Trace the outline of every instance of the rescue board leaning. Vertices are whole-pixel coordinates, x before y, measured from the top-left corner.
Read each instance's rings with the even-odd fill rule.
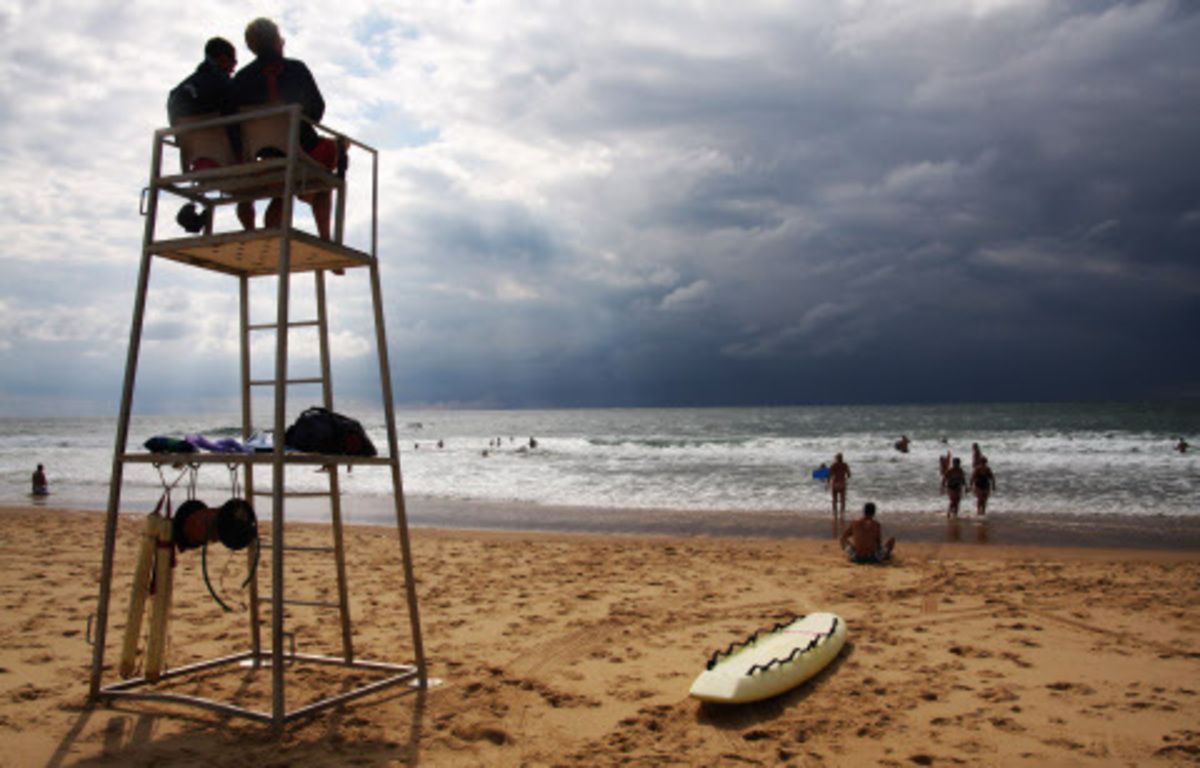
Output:
[[[755,633],[746,640],[713,653],[705,669],[692,684],[689,695],[705,701],[728,703],[745,703],[761,700],[785,692],[817,674],[837,656],[845,642],[847,634],[845,622],[835,614],[822,612],[809,614]]]

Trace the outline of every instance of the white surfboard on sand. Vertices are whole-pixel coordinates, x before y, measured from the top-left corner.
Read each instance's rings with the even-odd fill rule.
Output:
[[[742,643],[734,643],[725,650],[714,652],[706,668],[691,685],[690,695],[705,701],[728,703],[743,703],[756,701],[783,693],[817,674],[837,656],[845,642],[847,634],[846,623],[833,613],[813,613],[756,633]]]

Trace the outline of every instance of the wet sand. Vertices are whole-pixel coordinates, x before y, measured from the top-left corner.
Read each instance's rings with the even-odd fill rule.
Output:
[[[832,539],[859,513],[851,508],[837,523],[828,510],[767,511],[714,511],[626,510],[433,500],[418,498],[410,498],[407,507],[411,524],[426,527],[496,530],[719,537]],[[966,510],[956,519],[948,519],[941,511],[924,514],[889,513],[883,505],[878,517],[889,533],[903,541],[925,542],[1152,549],[1200,549],[1200,518],[1072,514],[1055,517],[1025,512],[1002,512],[980,517]],[[349,497],[347,511],[350,518],[364,523],[395,519],[390,500]]]
[[[88,616],[95,610],[103,514],[21,506],[0,509],[0,728],[3,765],[802,765],[1174,765],[1200,761],[1200,729],[1194,721],[1200,687],[1200,562],[1197,550],[977,544],[962,523],[962,542],[902,540],[893,566],[860,568],[845,563],[827,530],[823,538],[540,533],[420,528],[414,531],[414,557],[431,675],[445,682],[423,694],[392,690],[293,726],[278,740],[258,725],[199,710],[136,702],[92,708],[85,705],[91,652],[84,635]],[[835,611],[849,623],[849,641],[838,660],[816,679],[775,699],[743,707],[701,705],[686,690],[711,651],[796,613]],[[395,531],[381,526],[349,526],[347,541],[357,653],[365,658],[411,660]],[[249,641],[244,613],[223,614],[205,592],[195,552],[179,556],[169,664],[178,665],[244,649]],[[265,674],[240,668],[176,684],[178,688],[265,709]],[[107,657],[113,663],[122,629],[141,515],[122,516]],[[301,652],[337,653],[337,622],[315,609],[294,608],[288,618]],[[329,600],[334,586],[329,560],[295,555],[286,563],[290,595]],[[297,667],[288,673],[291,705],[340,690],[342,671]],[[218,555],[210,565],[218,588],[237,609],[245,562]],[[291,543],[328,544],[328,526],[288,524]]]
[[[828,508],[771,511],[622,509],[437,499],[408,495],[407,508],[410,525],[417,528],[634,535],[709,536],[727,538],[804,538],[827,540],[835,538],[845,520],[857,517],[861,504],[848,508],[845,518],[835,523]],[[981,519],[973,513],[974,501],[968,500],[956,522],[935,509],[923,514],[891,512],[884,501],[879,501],[879,518],[890,534],[905,542],[952,543],[1152,549],[1200,549],[1200,518],[1142,514],[1104,515],[1081,513],[1053,516],[1036,512],[1003,508]],[[395,510],[390,497],[346,494],[341,501],[345,520],[352,524],[394,526]],[[328,520],[328,505],[321,499],[290,499],[287,520],[301,522]],[[105,499],[66,492],[32,503],[78,509],[104,510]],[[130,494],[128,488],[122,498],[125,511],[145,515],[157,501],[158,491],[143,499],[144,488]],[[261,518],[269,519],[270,499],[260,498],[255,505]],[[28,501],[0,501],[0,506],[21,506]]]

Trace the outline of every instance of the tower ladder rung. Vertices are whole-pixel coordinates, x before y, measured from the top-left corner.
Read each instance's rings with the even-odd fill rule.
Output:
[[[332,497],[331,493],[327,491],[284,491],[284,498],[307,498]],[[255,490],[253,495],[257,497],[273,497],[273,491],[267,490]]]
[[[307,320],[301,321],[288,322],[285,326],[289,328],[306,327],[315,327],[320,326],[320,320]],[[279,327],[277,323],[261,323],[257,324],[248,324],[247,329],[252,331],[265,330],[274,330]]]
[[[284,379],[284,385],[309,384],[324,384],[324,377],[310,377],[306,378]],[[273,379],[260,379],[249,381],[249,386],[273,386],[278,382]]]

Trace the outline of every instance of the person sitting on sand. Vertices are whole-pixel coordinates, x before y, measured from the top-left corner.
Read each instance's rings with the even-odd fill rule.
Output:
[[[36,469],[32,475],[32,494],[36,496],[43,496],[49,494],[47,477],[44,472],[44,465],[38,464]]]
[[[965,472],[962,468],[960,459],[954,458],[950,467],[942,477],[942,489],[949,499],[949,506],[947,512],[947,517],[957,517],[963,489],[966,484]]]
[[[840,543],[851,562],[861,564],[885,562],[890,559],[895,543],[894,537],[882,542],[882,526],[875,519],[876,507],[874,503],[869,502],[864,505],[863,516],[846,527],[840,538]]]
[[[995,476],[989,466],[986,458],[981,458],[980,464],[974,470],[971,477],[971,486],[973,487],[977,502],[977,515],[985,515],[988,498],[996,488]]]
[[[826,480],[828,486],[831,490],[833,513],[836,517],[839,513],[839,498],[840,500],[840,514],[844,515],[848,480],[851,476],[850,466],[844,461],[842,453],[837,453],[833,463],[829,468],[829,474]]]

